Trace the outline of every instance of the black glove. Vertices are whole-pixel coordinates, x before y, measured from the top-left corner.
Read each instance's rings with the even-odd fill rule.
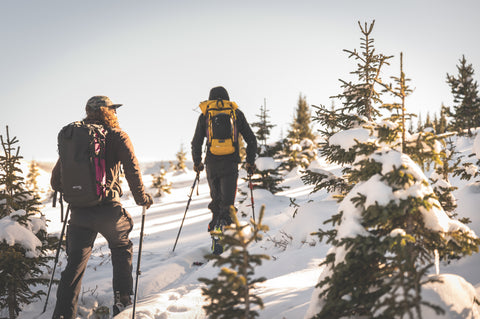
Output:
[[[248,175],[252,175],[254,174],[256,169],[256,165],[254,163],[250,164],[252,163],[246,163],[246,168]]]
[[[199,173],[204,170],[204,164],[202,162],[194,164],[194,167],[193,168],[196,173]]]
[[[147,193],[145,195],[146,199],[145,203],[146,204],[142,205],[146,207],[146,209],[150,208],[150,207],[153,203],[153,199],[151,195]]]

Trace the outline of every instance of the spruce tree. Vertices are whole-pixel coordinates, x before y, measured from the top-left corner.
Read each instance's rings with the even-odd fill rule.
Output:
[[[181,143],[180,149],[177,153],[176,156],[177,162],[175,166],[175,170],[181,171],[185,171],[186,167],[186,153],[184,149],[184,145],[182,144]]]
[[[250,125],[257,129],[255,133],[258,141],[259,141],[259,145],[258,152],[260,156],[274,156],[270,152],[267,143],[267,141],[271,133],[271,129],[275,126],[269,120],[268,110],[266,106],[266,99],[264,99],[264,104],[260,106],[260,114],[256,115],[258,119],[258,122],[254,122]]]
[[[170,194],[171,192],[171,182],[168,182],[166,178],[166,171],[163,164],[162,163],[160,170],[158,174],[152,174],[153,179],[152,182],[152,187],[156,189],[157,191],[155,195],[155,197],[160,197],[164,195],[165,193]]]
[[[379,77],[381,69],[384,64],[388,64],[388,60],[392,57],[381,54],[376,54],[374,46],[374,40],[371,36],[375,22],[374,19],[371,24],[362,26],[360,22],[358,22],[362,35],[360,47],[362,51],[352,50],[343,50],[349,54],[349,58],[354,58],[357,63],[357,70],[350,73],[357,77],[357,83],[340,80],[342,83],[343,93],[333,97],[339,99],[343,102],[342,113],[353,113],[361,116],[365,116],[369,121],[374,119],[379,115],[379,111],[375,108],[375,104],[381,104],[380,94],[375,87],[376,81]]]
[[[0,282],[0,309],[8,309],[8,315],[10,319],[16,318],[24,305],[30,304],[46,293],[42,290],[33,288],[39,285],[47,285],[50,281],[43,275],[51,257],[47,256],[47,250],[54,249],[56,243],[54,238],[47,236],[46,227],[46,218],[40,211],[38,207],[40,203],[37,195],[26,189],[19,161],[23,158],[19,155],[20,147],[15,146],[18,141],[15,136],[11,139],[7,125],[6,136],[0,135],[3,153],[0,157],[0,215],[1,225],[15,229],[14,239],[0,238],[0,267],[1,271]],[[20,231],[22,235],[22,241],[15,238]],[[34,243],[32,247],[28,243]]]
[[[343,50],[349,54],[348,58],[353,58],[356,63],[357,69],[351,72],[356,78],[356,82],[340,80],[343,93],[332,97],[340,100],[343,105],[336,109],[330,109],[323,105],[315,106],[317,115],[313,118],[321,127],[320,132],[326,141],[320,144],[320,153],[327,161],[337,163],[345,167],[343,171],[343,176],[337,177],[324,173],[307,170],[307,174],[301,177],[305,183],[315,185],[314,191],[324,188],[337,193],[339,198],[343,197],[353,185],[347,181],[351,164],[354,160],[356,155],[353,150],[346,150],[329,142],[332,136],[343,131],[355,128],[363,130],[362,125],[376,118],[380,113],[379,108],[382,103],[381,96],[382,92],[377,89],[382,67],[389,64],[388,60],[392,57],[376,52],[372,33],[375,21],[369,25],[358,22],[362,36],[360,40],[360,51],[355,50]]]
[[[220,272],[217,277],[212,279],[204,278],[199,278],[199,281],[205,283],[207,287],[202,288],[202,292],[209,302],[204,308],[209,319],[251,319],[259,316],[258,312],[252,309],[254,305],[258,305],[262,310],[263,306],[263,300],[254,294],[253,290],[256,284],[267,280],[263,277],[253,279],[255,266],[262,264],[262,260],[270,259],[268,255],[258,254],[251,254],[248,250],[249,245],[262,238],[260,232],[264,232],[268,230],[267,226],[262,224],[265,209],[262,205],[257,223],[252,219],[251,221],[253,228],[247,223],[240,223],[237,218],[233,206],[230,211],[233,222],[233,224],[227,227],[223,234],[218,234],[223,236],[221,241],[224,247],[225,251],[222,255],[207,255],[206,258],[214,261],[214,266],[218,267],[222,267]]]
[[[38,195],[39,193],[39,188],[37,180],[38,176],[40,175],[38,165],[36,161],[32,160],[29,165],[29,171],[27,175],[26,185],[27,189]]]
[[[287,137],[297,143],[298,143],[304,139],[314,140],[314,134],[312,133],[311,122],[311,112],[306,100],[306,97],[300,94],[298,100],[294,118],[289,131]]]
[[[456,131],[462,135],[465,129],[470,137],[473,135],[472,130],[476,127],[480,126],[480,99],[478,96],[478,82],[473,80],[474,70],[472,64],[468,64],[464,55],[459,61],[460,65],[457,65],[458,75],[454,76],[447,73],[447,82],[450,86],[454,99],[453,109],[450,113],[453,119],[451,124]]]
[[[400,101],[383,105],[392,115],[379,122],[370,122],[363,127],[370,132],[370,138],[362,141],[357,140],[352,150],[357,156],[349,172],[348,181],[354,185],[342,200],[337,213],[327,221],[333,225],[332,229],[318,231],[319,238],[333,246],[322,264],[325,268],[317,285],[319,289],[318,312],[313,318],[336,318],[357,316],[369,318],[422,318],[421,306],[432,307],[440,315],[443,309],[422,300],[421,287],[432,280],[427,275],[437,254],[444,260],[458,259],[478,251],[480,240],[469,228],[459,221],[448,217],[423,172],[409,155],[423,158],[428,154],[436,160],[440,157],[432,143],[422,135],[413,138],[406,134],[405,119],[408,115],[405,111],[405,98],[410,92],[403,69],[403,59],[401,54],[400,77],[394,77],[394,84],[381,86]],[[425,152],[419,149],[419,144],[427,148]]]
[[[283,165],[288,171],[298,166],[305,168],[309,165],[312,160],[316,159],[317,155],[317,146],[315,143],[315,136],[312,132],[311,125],[311,112],[305,97],[300,94],[292,124],[285,140],[283,153],[286,158],[286,163]]]
[[[438,122],[438,127],[436,127],[435,132],[436,130],[436,134],[438,134],[447,133],[448,123],[446,115],[445,107],[442,105],[441,107],[439,123]]]
[[[441,163],[436,165],[434,171],[430,177],[432,187],[444,211],[451,217],[456,217],[455,209],[457,208],[456,200],[452,192],[458,188],[451,185],[450,181],[450,177],[453,176],[461,161],[461,157],[459,157],[452,139],[447,139],[445,148],[441,153]],[[464,219],[461,222],[466,223],[469,221]]]

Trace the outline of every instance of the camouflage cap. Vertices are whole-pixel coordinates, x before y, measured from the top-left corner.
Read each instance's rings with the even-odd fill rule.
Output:
[[[87,102],[86,108],[92,110],[92,111],[100,109],[100,107],[106,107],[110,108],[115,109],[123,105],[121,104],[113,104],[113,102],[106,96],[92,96]]]

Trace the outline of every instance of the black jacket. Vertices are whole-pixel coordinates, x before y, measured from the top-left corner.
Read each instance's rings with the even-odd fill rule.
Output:
[[[123,193],[119,183],[120,167],[122,165],[128,184],[137,205],[145,205],[149,200],[146,194],[138,161],[135,155],[132,143],[128,135],[119,128],[109,128],[106,140],[106,169],[107,201],[119,202]],[[61,175],[61,162],[59,158],[52,172],[51,181],[52,189],[62,192]]]
[[[236,116],[236,125],[239,133],[240,133],[247,144],[246,153],[246,162],[254,165],[257,147],[256,138],[247,121],[244,114],[238,109],[235,110]],[[201,114],[198,119],[194,136],[191,143],[192,156],[194,164],[199,164],[202,160],[202,148],[204,140],[206,136],[207,128],[206,118],[205,115]],[[212,155],[208,149],[205,160],[205,164],[213,160],[230,160],[240,163],[239,148],[237,143],[235,152],[233,154],[225,155]]]

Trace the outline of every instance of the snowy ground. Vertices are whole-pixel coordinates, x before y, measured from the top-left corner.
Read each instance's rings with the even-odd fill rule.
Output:
[[[195,176],[194,172],[189,170],[181,174],[168,173],[167,177],[173,184],[172,193],[160,199],[147,211],[142,257],[136,318],[206,318],[202,306],[204,302],[201,292],[202,285],[197,279],[201,277],[213,278],[220,271],[209,263],[199,266],[192,266],[193,261],[204,261],[203,256],[210,250],[210,237],[206,230],[210,215],[208,209],[209,191],[204,172],[199,185],[199,195],[195,190],[175,252],[172,250],[185,209],[191,186]],[[318,266],[329,247],[310,234],[318,229],[329,216],[337,210],[338,205],[324,190],[310,195],[312,187],[303,185],[298,169],[287,175],[283,185],[290,187],[277,195],[261,190],[255,190],[254,194],[257,216],[261,205],[265,203],[266,209],[264,223],[270,227],[263,240],[256,243],[251,247],[253,253],[268,253],[272,258],[256,268],[255,277],[265,276],[268,280],[258,286],[256,292],[264,301],[265,309],[259,311],[261,319],[282,318],[290,319],[303,318],[309,306],[314,287],[322,270]],[[111,264],[108,248],[104,239],[98,236],[83,282],[79,305],[79,318],[95,318],[91,309],[104,305],[111,307],[113,298],[111,287]],[[476,210],[480,197],[480,188],[456,179],[454,184],[460,187],[456,193],[458,200],[458,214],[462,217],[469,217],[474,222],[468,226],[480,235],[480,217]],[[454,264],[440,266],[440,273],[449,273],[462,276],[480,292],[479,253]],[[24,307],[19,318],[51,318],[55,302],[56,286],[53,286],[46,313],[40,315],[45,299]],[[130,237],[138,249],[141,217],[141,207],[136,206],[131,198],[127,196],[123,203],[134,219],[135,225]],[[61,228],[59,208],[53,208],[47,203],[43,211],[50,220],[48,232],[59,233]],[[237,198],[237,208],[249,215],[245,220],[251,217],[250,198],[239,194]],[[455,298],[466,298],[462,293],[471,285],[458,285],[459,291],[442,298],[450,299],[452,309],[457,303]],[[314,164],[326,170],[338,173],[339,167],[332,167],[320,160]],[[243,170],[239,179],[239,190],[249,194],[247,184],[241,179],[245,176]],[[55,277],[58,278],[65,264],[65,256],[62,252]],[[123,319],[131,318],[131,307],[115,318]],[[144,183],[151,186],[151,175],[144,175]],[[460,314],[457,318],[477,318],[469,312],[469,316]],[[291,198],[300,206],[297,211],[290,203]],[[136,270],[137,253],[135,249],[134,266]],[[471,144],[466,143],[465,150],[471,149]],[[457,283],[457,276],[452,276],[451,280]],[[426,318],[437,318],[432,314]],[[438,298],[438,291],[433,298]]]

